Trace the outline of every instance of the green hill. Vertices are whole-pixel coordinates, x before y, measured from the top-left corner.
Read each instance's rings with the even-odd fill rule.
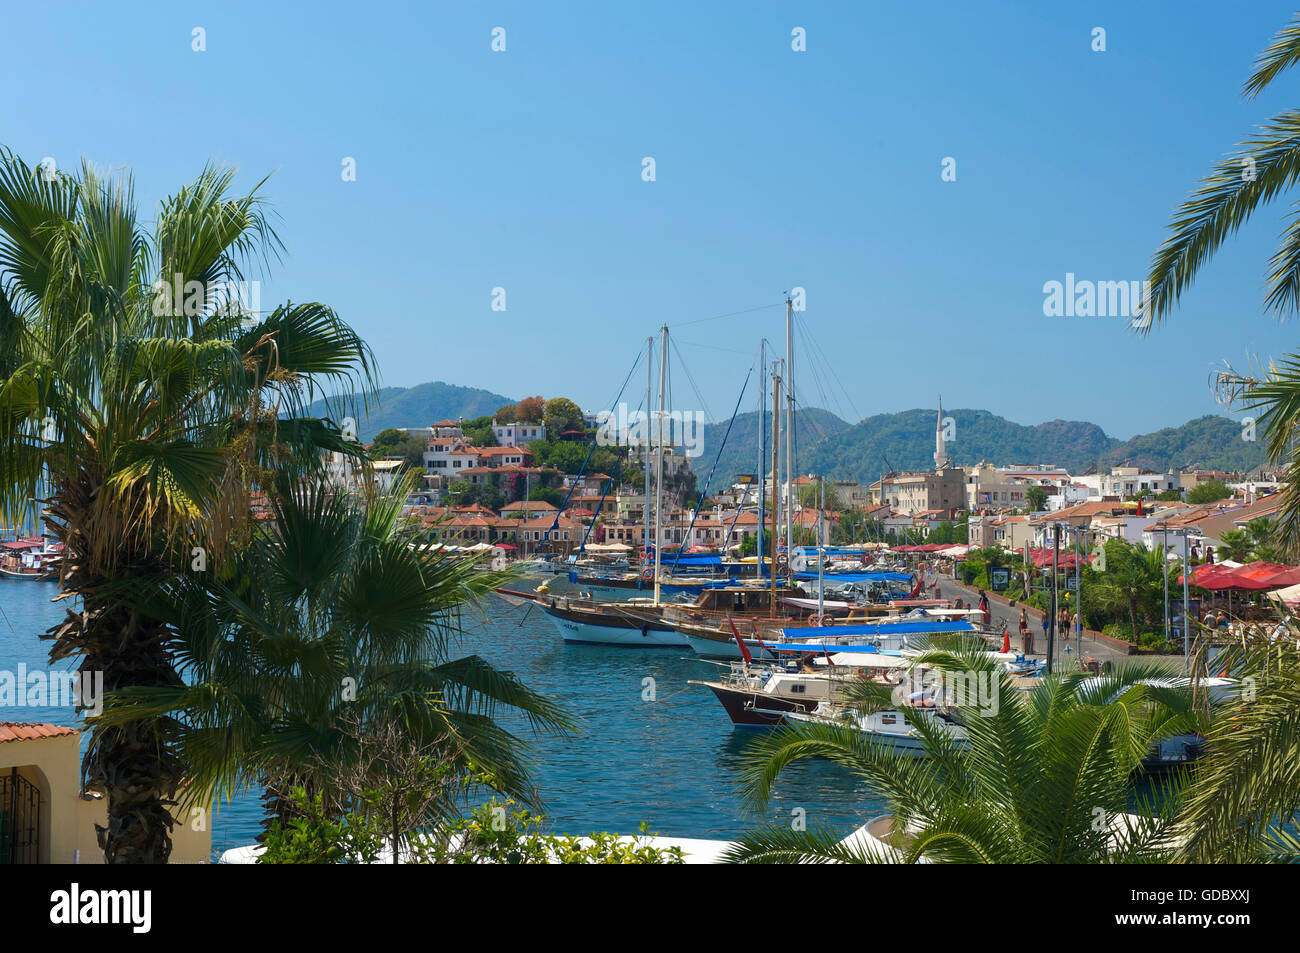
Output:
[[[1209,469],[1250,470],[1264,463],[1266,454],[1261,441],[1243,441],[1241,424],[1229,418],[1210,415],[1123,442],[1106,434],[1098,425],[1083,421],[1054,420],[1035,425],[1022,425],[984,410],[958,409],[944,412],[953,419],[952,438],[946,445],[952,463],[963,466],[985,461],[996,464],[1035,463],[1060,465],[1079,475],[1092,466],[1107,467],[1124,463],[1154,470],[1195,466]],[[796,468],[801,473],[817,472],[836,478],[872,482],[887,470],[914,471],[933,468],[935,410],[918,409],[874,416],[850,426],[830,412],[807,410],[808,427],[800,425]],[[739,419],[723,456],[722,473],[752,472],[758,464],[754,413]],[[706,472],[726,424],[706,429],[707,451],[695,468]]]
[[[493,413],[502,406],[514,403],[513,399],[482,389],[448,384],[443,382],[428,382],[408,388],[396,387],[381,388],[376,406],[371,407],[368,417],[358,416],[358,431],[361,442],[369,442],[379,431],[392,427],[425,427],[443,419],[473,418]],[[323,413],[322,404],[318,402],[312,406],[312,414]]]
[[[1116,447],[1102,459],[1107,467],[1128,459],[1133,465],[1156,470],[1191,467],[1232,471],[1254,469],[1267,461],[1263,433],[1258,433],[1254,441],[1243,439],[1243,434],[1250,436],[1237,421],[1222,416],[1208,415],[1189,421],[1177,428],[1167,428],[1145,435],[1139,435]]]
[[[758,412],[750,412],[737,416],[719,461],[717,474],[710,487],[711,492],[730,484],[737,473],[755,473],[758,469]],[[799,470],[806,470],[803,461],[816,446],[850,428],[849,424],[831,412],[816,408],[809,408],[796,415],[796,460]],[[727,428],[727,422],[705,425],[702,457],[692,461],[701,488],[713,465]],[[771,413],[766,416],[766,435],[765,439],[767,458],[764,473],[770,468],[771,442]]]
[[[953,419],[953,435],[946,448],[953,463],[963,465],[986,461],[999,465],[1015,463],[1057,464],[1079,475],[1090,466],[1107,467],[1124,462],[1153,470],[1191,466],[1210,469],[1247,470],[1265,463],[1263,440],[1245,441],[1239,422],[1212,414],[1122,442],[1107,435],[1098,425],[1083,421],[1056,420],[1025,426],[984,410],[958,409],[944,412]],[[834,478],[872,482],[889,469],[904,471],[927,470],[933,466],[935,410],[921,409],[875,415],[852,425],[827,410],[808,408],[798,414],[795,466],[800,473],[822,473]],[[359,419],[361,440],[367,441],[384,428],[427,426],[441,419],[470,418],[490,414],[514,399],[483,389],[431,382],[408,388],[384,387],[368,417]],[[758,414],[750,412],[738,416],[723,451],[712,487],[715,491],[730,482],[736,473],[751,473],[758,469]],[[692,462],[701,483],[712,467],[728,425],[726,421],[705,426],[703,455]],[[769,429],[766,439],[770,462],[771,441]]]
[[[1106,435],[1099,426],[1087,422],[1055,420],[1034,426],[1021,425],[984,410],[956,409],[944,413],[953,419],[952,438],[946,445],[952,463],[963,466],[985,461],[997,464],[1024,463],[1057,464],[1080,471],[1120,443]],[[936,411],[919,409],[899,413],[875,415],[814,447],[799,469],[823,472],[832,477],[871,482],[889,469],[904,471],[933,469]]]

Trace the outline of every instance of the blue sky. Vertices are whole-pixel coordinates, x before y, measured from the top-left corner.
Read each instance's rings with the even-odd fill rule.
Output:
[[[29,160],[133,167],[145,210],[212,160],[235,165],[249,187],[265,174],[288,253],[263,285],[262,302],[317,299],[336,307],[374,346],[386,385],[442,380],[519,396],[568,394],[592,411],[608,404],[648,334],[668,322],[712,416],[727,416],[763,335],[784,345],[784,291],[806,288],[801,336],[813,344],[796,357],[802,400],[851,418],[921,406],[982,407],[1026,424],[1057,418],[1093,420],[1121,439],[1217,410],[1207,383],[1214,365],[1296,350],[1298,327],[1262,313],[1262,283],[1286,205],[1265,209],[1205,271],[1172,320],[1142,340],[1118,318],[1046,318],[1041,311],[1046,280],[1141,280],[1172,211],[1211,164],[1269,115],[1295,104],[1299,73],[1249,104],[1238,93],[1256,55],[1293,12],[1286,3],[654,3],[464,3],[7,4],[0,141]],[[699,404],[676,370],[678,405]],[[492,288],[506,288],[506,312],[490,310]],[[491,51],[492,28],[506,28],[506,52]],[[356,158],[356,182],[341,181],[342,158]],[[941,181],[943,158],[956,158],[957,181]],[[792,28],[805,28],[807,51],[791,50]],[[656,159],[656,182],[641,180],[644,156]],[[1091,30],[1105,28],[1107,51],[1093,52]],[[206,31],[206,51],[191,50],[193,27]]]

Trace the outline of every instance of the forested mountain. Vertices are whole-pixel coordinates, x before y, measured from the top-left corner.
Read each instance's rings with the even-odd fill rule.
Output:
[[[468,419],[493,413],[502,406],[514,403],[513,399],[482,389],[448,384],[443,382],[428,382],[408,388],[388,387],[380,389],[378,401],[371,408],[368,416],[358,413],[357,418],[359,439],[368,443],[379,431],[392,427],[427,427],[442,419]],[[318,415],[323,413],[322,404],[317,401],[311,412]]]
[[[1107,467],[1124,463],[1157,470],[1189,466],[1228,470],[1252,469],[1266,461],[1262,434],[1255,435],[1231,418],[1208,415],[1123,442],[1106,435],[1098,425],[1083,421],[1054,420],[1035,425],[1022,425],[982,409],[944,410],[953,420],[947,450],[952,463],[962,465],[986,461],[1000,465],[1015,463],[1057,464],[1079,475],[1091,466]],[[925,470],[933,467],[936,413],[932,408],[874,415],[852,426],[830,411],[810,407],[797,414],[796,470],[870,483],[889,470]],[[471,418],[491,414],[513,399],[482,389],[432,382],[409,388],[384,387],[368,417],[358,416],[360,438],[366,442],[384,428],[427,426],[441,419]],[[753,412],[738,415],[722,452],[712,491],[730,482],[736,473],[754,473],[758,468],[758,414]],[[702,486],[715,460],[727,429],[727,421],[705,426],[702,455],[691,462]],[[770,466],[771,418],[768,414],[766,436],[768,457],[764,469]]]

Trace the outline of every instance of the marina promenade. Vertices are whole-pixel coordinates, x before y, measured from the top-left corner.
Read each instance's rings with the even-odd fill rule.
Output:
[[[998,631],[1005,620],[1011,634],[1012,648],[1017,651],[1022,647],[1019,632],[1019,617],[1022,605],[1018,603],[1013,606],[1003,599],[990,594],[990,604],[991,626]],[[1129,657],[1129,653],[1122,651],[1096,633],[1085,629],[1082,640],[1082,650],[1085,657],[1091,656],[1101,662],[1111,661],[1118,662]],[[978,605],[980,591],[957,581],[948,575],[930,576],[928,583],[937,578],[939,585],[939,598],[952,599],[962,599],[967,605]],[[1036,656],[1045,657],[1046,643],[1042,628],[1043,612],[1032,607],[1025,606],[1033,635]],[[1067,640],[1058,636],[1058,645],[1062,654],[1057,657],[1066,658],[1073,656],[1075,642],[1072,632]],[[1070,656],[1063,655],[1067,646],[1070,651]]]

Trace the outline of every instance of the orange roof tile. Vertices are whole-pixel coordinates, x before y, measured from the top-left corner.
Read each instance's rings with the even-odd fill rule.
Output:
[[[45,723],[0,722],[0,743],[70,735],[77,735],[77,729]]]

